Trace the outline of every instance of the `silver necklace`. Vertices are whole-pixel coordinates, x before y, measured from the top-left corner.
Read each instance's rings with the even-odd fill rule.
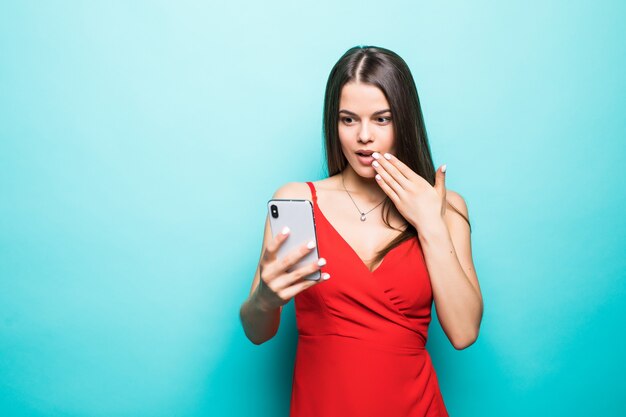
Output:
[[[341,174],[342,179],[342,183],[345,191],[347,192],[350,198],[360,214],[360,220],[365,222],[366,218],[366,214],[367,214],[372,211],[379,206],[384,202],[386,198],[384,199],[373,208],[370,210],[366,212],[362,212],[358,207],[356,203],[349,192],[348,191],[345,186],[343,174],[343,170]]]

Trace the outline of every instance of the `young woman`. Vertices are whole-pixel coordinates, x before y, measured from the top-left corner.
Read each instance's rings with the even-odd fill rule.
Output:
[[[477,340],[483,309],[482,296],[472,260],[468,211],[463,197],[445,187],[445,164],[435,171],[414,80],[405,61],[389,49],[370,47],[352,47],[336,63],[329,76],[324,103],[324,133],[329,176],[321,181],[285,184],[275,192],[273,198],[308,199],[313,203],[320,260],[286,274],[286,270],[313,249],[304,242],[285,259],[277,260],[276,251],[289,236],[288,230],[272,238],[267,218],[261,256],[249,297],[241,306],[240,315],[246,336],[257,345],[272,338],[278,330],[282,306],[294,297],[298,335],[291,402],[291,417],[400,416],[448,416],[430,356],[425,348],[433,300],[443,329],[455,349],[465,349]],[[323,280],[309,281],[301,278],[319,268],[323,273]]]

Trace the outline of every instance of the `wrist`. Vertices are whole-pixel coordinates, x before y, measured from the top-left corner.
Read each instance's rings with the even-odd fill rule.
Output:
[[[249,302],[252,307],[256,310],[263,313],[271,311],[277,308],[273,306],[266,300],[264,298],[260,292],[260,284],[254,292],[250,298]]]
[[[417,228],[418,236],[421,243],[427,243],[438,240],[445,239],[449,234],[448,230],[447,225],[442,217],[437,217],[422,227]]]

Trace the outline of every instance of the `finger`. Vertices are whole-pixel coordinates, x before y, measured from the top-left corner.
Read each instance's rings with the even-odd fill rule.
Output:
[[[319,258],[317,261],[311,262],[306,265],[300,267],[289,273],[282,276],[281,278],[277,278],[277,282],[279,279],[281,280],[278,284],[284,287],[288,287],[302,280],[306,277],[320,269],[326,264],[326,260],[323,258]],[[323,279],[312,280],[312,279],[305,279],[308,280],[315,281],[319,281]]]
[[[268,263],[276,259],[276,255],[278,250],[289,236],[290,230],[288,226],[286,226],[272,239],[271,239],[266,248],[263,255],[263,260]]]
[[[391,154],[386,153],[384,159],[378,152],[374,152],[372,155],[375,160],[385,171],[389,173],[394,180],[404,189],[410,188],[411,182],[410,177],[396,167],[394,163],[389,160],[388,155],[391,159]],[[395,161],[400,161],[396,158],[394,158]],[[371,164],[375,166],[374,162]]]
[[[388,184],[380,173],[375,174],[375,178],[377,182],[383,191],[389,196],[392,201],[392,202],[396,203],[399,199],[398,195],[392,187]],[[388,178],[388,173],[387,176]]]
[[[379,179],[378,183],[384,182],[394,193],[398,198],[404,189],[382,166],[375,159],[372,164],[377,173],[376,180],[379,176],[382,180],[381,182]]]
[[[274,262],[267,267],[271,268],[274,274],[282,274],[290,268],[297,263],[311,251],[315,247],[315,243],[312,239],[310,242],[304,243],[297,247],[282,258]],[[323,262],[325,263],[325,259]]]
[[[418,178],[426,181],[422,176],[418,174],[414,171],[407,165],[395,156],[389,153],[384,153],[384,159],[386,159],[392,164],[410,181],[414,181],[418,179]]]
[[[299,293],[309,288],[314,285],[324,282],[330,278],[330,274],[324,272],[321,279],[317,280],[308,280],[302,279],[296,282],[292,285],[284,290],[284,296],[286,297],[293,298]]]

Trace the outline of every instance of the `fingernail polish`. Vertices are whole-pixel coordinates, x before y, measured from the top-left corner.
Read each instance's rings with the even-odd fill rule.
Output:
[[[391,158],[391,154],[387,153],[385,153],[384,156],[387,160],[390,160]]]
[[[441,171],[444,173],[446,172],[447,166],[445,163],[442,167]]]
[[[322,279],[326,280],[330,278],[330,274],[326,273],[323,273],[322,275]]]
[[[288,234],[290,230],[288,226],[284,226],[284,227],[281,232],[284,235]]]
[[[323,258],[319,258],[318,262],[318,266],[324,266],[326,264],[326,260]]]
[[[316,246],[316,245],[315,241],[312,240],[307,243],[307,248],[312,249]]]
[[[378,159],[380,156],[380,154],[378,152],[374,152],[373,154],[372,152],[372,156],[374,159]]]
[[[379,165],[379,164],[375,159],[372,163],[373,166],[378,167]]]

